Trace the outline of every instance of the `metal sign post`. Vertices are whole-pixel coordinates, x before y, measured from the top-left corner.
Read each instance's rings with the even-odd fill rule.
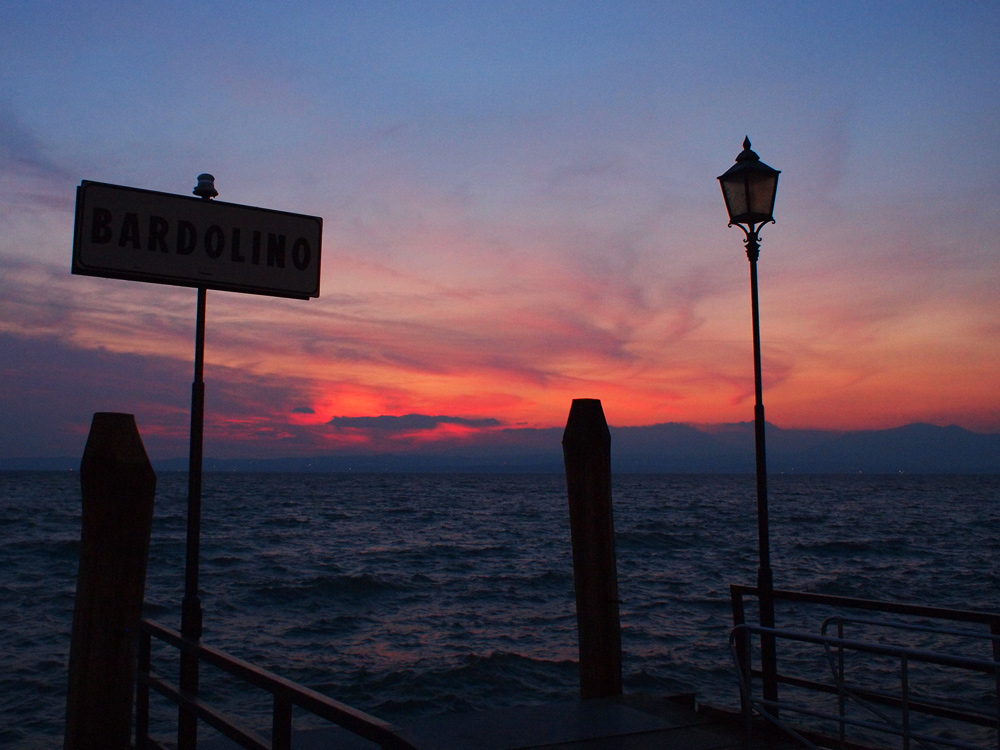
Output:
[[[204,421],[204,357],[207,293],[206,287],[198,287],[197,300],[194,375],[192,387],[187,526],[184,597],[182,603],[181,632],[183,637],[197,641],[202,637],[203,615],[198,588],[200,560],[200,535]],[[178,718],[178,750],[194,750],[197,745],[197,718],[194,713],[181,707]],[[179,683],[182,691],[196,696],[199,686],[199,664],[197,656],[182,651]],[[207,202],[219,194],[214,187],[214,176],[203,174],[199,178],[194,193]]]
[[[184,596],[182,601],[181,634],[185,638],[197,641],[201,639],[203,616],[198,589],[200,553],[201,493],[202,485],[205,383],[203,379],[205,323],[207,290],[201,286],[198,290],[194,376],[192,391],[188,499]],[[179,689],[192,695],[197,695],[199,686],[199,663],[196,655],[181,652]],[[183,707],[179,710],[178,725],[178,750],[194,750],[197,745],[197,716]]]

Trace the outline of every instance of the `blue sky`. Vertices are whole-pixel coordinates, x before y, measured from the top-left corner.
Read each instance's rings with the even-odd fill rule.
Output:
[[[1000,127],[1000,7],[991,2],[685,3],[381,3],[62,3],[40,2],[0,10],[0,345],[4,385],[0,455],[78,453],[94,410],[132,411],[156,454],[184,453],[195,294],[189,289],[69,276],[74,190],[85,179],[188,195],[200,171],[213,172],[223,200],[324,217],[322,295],[307,303],[211,292],[207,356],[209,452],[228,455],[321,452],[355,444],[332,420],[424,414],[489,425],[545,427],[562,424],[573,397],[601,398],[611,424],[734,422],[752,418],[748,271],[739,230],[727,229],[718,183],[748,134],[762,159],[782,171],[774,224],[763,229],[760,269],[765,398],[769,420],[786,427],[876,428],[921,421],[1000,431],[1000,327],[996,313],[1000,271],[997,133]],[[80,361],[105,362],[82,385],[68,367]],[[436,430],[415,430],[406,440],[436,439]]]

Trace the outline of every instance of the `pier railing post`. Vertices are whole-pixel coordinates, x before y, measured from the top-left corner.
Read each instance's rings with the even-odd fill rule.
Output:
[[[622,695],[621,640],[611,485],[610,434],[600,400],[574,398],[562,441],[568,490],[579,641],[581,695],[584,699]]]
[[[70,653],[64,749],[77,750],[130,748],[137,661],[138,625],[142,611],[156,480],[132,414],[95,413],[80,468],[82,499],[82,528],[79,567]]]

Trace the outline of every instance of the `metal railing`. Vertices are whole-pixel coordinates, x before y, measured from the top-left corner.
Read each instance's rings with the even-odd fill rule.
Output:
[[[994,662],[1000,662],[1000,635],[964,629],[939,627],[922,624],[880,620],[836,615],[827,618],[822,624],[821,632],[825,637],[831,625],[836,625],[838,638],[843,639],[846,625],[861,625],[869,631],[889,631],[890,634],[909,633],[968,642],[987,642]],[[964,706],[939,699],[930,704],[918,704],[924,713],[944,718],[985,726],[997,726],[997,744],[1000,749],[1000,671],[994,670],[996,679],[995,706],[995,716],[988,716],[978,712],[970,712]],[[838,651],[837,669],[841,675],[845,673],[845,661],[843,649]],[[840,710],[842,715],[846,709],[845,698],[841,697]],[[843,724],[840,730],[843,737]]]
[[[789,723],[778,718],[778,711],[792,713],[836,722],[842,728],[853,726],[901,737],[904,750],[909,750],[913,741],[973,750],[981,747],[950,738],[918,732],[913,729],[911,719],[914,713],[942,715],[976,725],[997,726],[997,718],[967,710],[958,710],[951,704],[915,700],[909,676],[912,663],[923,663],[994,675],[1000,671],[1000,662],[971,658],[884,644],[879,644],[743,624],[733,630],[730,637],[730,646],[738,669],[741,694],[745,706],[751,709],[745,716],[748,739],[752,736],[752,711],[811,748],[819,747]],[[754,671],[751,667],[751,641],[753,636],[772,636],[779,642],[797,642],[822,646],[832,674],[832,683],[826,683],[792,678],[779,674],[778,682],[837,693],[841,708],[837,713],[825,712],[811,705],[787,700],[771,700],[755,697],[753,690]],[[845,650],[889,657],[899,661],[899,696],[850,686],[838,658]],[[849,718],[842,707],[850,700],[865,708],[879,721]],[[887,705],[898,709],[901,717],[898,721],[879,709],[878,705]],[[840,744],[845,747],[845,733],[841,731]]]
[[[182,637],[180,633],[148,619],[140,621],[136,710],[136,747],[142,749],[165,750],[164,745],[149,737],[150,707],[150,689],[154,690],[214,728],[242,747],[254,750],[290,750],[293,707],[298,707],[379,745],[386,750],[417,750],[414,746],[391,724],[209,646]],[[249,729],[238,725],[197,695],[190,695],[151,670],[153,637],[182,652],[195,656],[199,662],[209,664],[244,682],[271,694],[273,700],[271,736],[269,740]]]
[[[732,586],[734,622],[730,643],[740,679],[741,700],[749,738],[753,713],[811,747],[817,746],[800,730],[792,729],[782,712],[831,721],[838,726],[839,746],[846,747],[846,728],[853,725],[872,733],[887,732],[901,738],[904,750],[914,741],[954,747],[980,747],[946,736],[931,736],[914,729],[910,718],[916,715],[938,717],[973,726],[992,728],[996,733],[995,747],[1000,748],[1000,614],[946,609],[777,590],[774,597],[779,600],[913,616],[920,618],[989,625],[989,633],[941,626],[835,615],[824,620],[820,634],[765,628],[744,624],[743,596],[756,593],[754,587]],[[760,670],[752,668],[751,641],[762,634],[775,637],[785,645],[782,651],[797,658],[782,658],[783,663],[802,666],[806,660],[803,650],[821,653],[830,677],[825,681],[812,674],[778,674],[778,683],[790,687],[798,698],[802,690],[816,694],[836,694],[838,703],[836,714],[817,710],[818,700],[811,700],[804,704],[785,699],[764,700],[753,695],[753,680],[762,676]],[[993,689],[993,708],[964,706],[912,690],[912,664],[935,665],[934,669],[958,669],[964,671],[948,676],[953,684],[965,684],[974,672],[994,677],[984,681],[983,695]],[[854,685],[849,681],[844,657],[847,652],[861,653],[867,661],[891,659],[895,665],[899,691],[889,691],[873,683],[871,670],[855,676]],[[870,637],[875,629],[896,633],[921,633],[938,641],[933,645],[922,649],[903,644],[843,638],[846,625],[862,626]],[[973,639],[992,644],[986,658],[941,652],[942,637]],[[847,717],[847,704],[862,707],[871,720]],[[837,626],[837,637],[826,634],[832,624]],[[930,667],[920,666],[922,678]]]

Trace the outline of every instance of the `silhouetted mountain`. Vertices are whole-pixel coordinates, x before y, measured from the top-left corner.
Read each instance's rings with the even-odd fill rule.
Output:
[[[1000,434],[978,434],[955,426],[941,427],[919,423],[889,430],[837,431],[784,429],[768,424],[766,431],[768,473],[1000,473]],[[485,472],[536,473],[563,472],[562,428],[534,429],[513,428],[485,433],[472,442],[428,445],[408,453],[331,454],[322,456],[267,459],[205,459],[204,471],[327,472]],[[622,473],[753,473],[755,465],[753,426],[752,422],[704,426],[670,423],[639,427],[612,428],[612,471]],[[0,459],[0,470],[77,469],[79,458]],[[153,462],[158,471],[187,471],[187,457]]]
[[[923,424],[914,424],[894,429],[846,432],[813,430],[784,429],[768,424],[765,435],[768,471],[774,473],[1000,473],[1000,434],[978,434],[953,426],[945,427]],[[734,473],[754,472],[755,463],[753,422],[696,428],[675,423],[645,427],[612,429],[612,465],[616,470],[625,472]]]

